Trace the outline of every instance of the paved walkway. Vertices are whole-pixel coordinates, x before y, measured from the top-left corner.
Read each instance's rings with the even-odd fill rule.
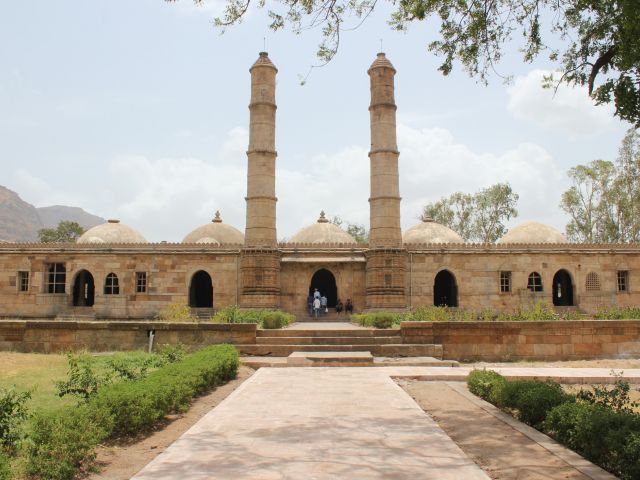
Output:
[[[346,322],[297,322],[285,327],[285,330],[365,330],[370,328],[360,326],[352,323]]]
[[[265,479],[436,479],[440,480],[455,479],[476,480],[488,478],[386,373],[383,368],[285,368],[281,369],[261,369],[133,478],[137,480]]]

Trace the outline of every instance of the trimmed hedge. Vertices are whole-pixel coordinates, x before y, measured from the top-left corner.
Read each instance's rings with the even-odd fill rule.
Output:
[[[216,323],[254,323],[264,329],[275,329],[282,328],[294,322],[295,316],[279,310],[244,310],[235,305],[224,308],[216,312],[211,318],[211,322]]]
[[[537,427],[541,426],[550,410],[555,407],[564,403],[573,401],[576,399],[570,395],[564,393],[560,384],[553,382],[545,382],[526,380],[504,381],[500,388],[496,389],[493,395],[494,403],[501,408],[508,408],[517,410],[517,416],[519,420],[531,426]]]
[[[481,370],[475,369],[467,376],[467,383],[469,391],[475,395],[483,399],[492,403],[495,403],[495,397],[503,386],[507,381],[505,378],[496,372],[491,370]]]
[[[239,357],[236,349],[229,345],[217,345],[206,348],[187,356],[181,361],[167,365],[138,380],[121,382],[103,387],[87,402],[79,406],[67,407],[51,412],[38,412],[33,418],[27,452],[27,472],[33,479],[68,480],[73,478],[80,468],[93,460],[96,444],[107,438],[133,434],[149,429],[167,414],[187,410],[192,397],[200,394],[235,377],[239,366]]]
[[[11,480],[13,476],[11,471],[10,462],[9,458],[0,451],[0,480]]]
[[[374,312],[376,313],[358,314],[352,314],[350,318],[351,321],[365,327],[372,327],[382,329],[392,328],[395,324],[399,324],[402,319],[402,314],[397,314],[389,312]]]

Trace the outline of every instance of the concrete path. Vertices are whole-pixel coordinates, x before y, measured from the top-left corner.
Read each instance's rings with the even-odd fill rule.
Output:
[[[472,480],[488,478],[391,378],[387,368],[266,368],[260,370],[133,478],[139,480],[264,479],[458,479]]]
[[[375,330],[370,328],[364,327],[352,323],[346,322],[309,322],[299,323],[297,322],[285,327],[285,330],[367,330],[365,329]]]

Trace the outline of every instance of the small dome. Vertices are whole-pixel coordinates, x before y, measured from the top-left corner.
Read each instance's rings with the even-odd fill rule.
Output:
[[[403,242],[406,244],[412,244],[459,243],[464,243],[463,238],[457,233],[448,227],[435,222],[432,218],[426,217],[418,224],[408,229],[403,236]]]
[[[254,67],[263,66],[267,66],[272,68],[276,70],[277,73],[277,69],[270,59],[268,55],[268,53],[263,51],[264,52],[259,52],[259,56],[250,69],[250,72]]]
[[[508,244],[517,243],[524,244],[553,243],[567,243],[566,237],[560,232],[551,226],[537,222],[525,222],[509,230],[497,243],[502,244]]]
[[[182,243],[215,244],[213,245],[230,244],[244,244],[244,236],[242,232],[230,225],[223,223],[219,211],[216,211],[215,218],[210,223],[197,228],[190,233],[183,239]]]
[[[139,233],[130,227],[119,222],[119,220],[110,219],[108,222],[91,228],[77,239],[77,243],[147,243],[146,239]]]
[[[395,69],[391,62],[387,59],[385,53],[381,52],[379,53],[378,53],[376,58],[374,61],[371,65],[369,69],[370,70],[377,68],[385,68],[383,67],[389,68],[395,71]]]
[[[306,243],[319,244],[323,243],[340,244],[357,244],[356,240],[349,234],[336,225],[328,221],[325,217],[325,212],[321,211],[320,216],[317,222],[298,231],[287,243]]]

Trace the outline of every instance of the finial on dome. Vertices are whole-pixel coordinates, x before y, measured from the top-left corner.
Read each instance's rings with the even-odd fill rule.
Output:
[[[221,216],[219,211],[218,209],[215,213],[215,217],[212,220],[213,223],[222,223],[222,221]]]
[[[422,221],[426,223],[433,222],[434,222],[434,219],[432,217],[428,216],[422,216]]]
[[[320,213],[320,216],[317,222],[320,223],[328,223],[329,221],[330,220],[326,219],[324,210],[323,209]]]
[[[118,219],[108,219],[108,221],[106,222],[114,224],[120,223],[120,220]]]

